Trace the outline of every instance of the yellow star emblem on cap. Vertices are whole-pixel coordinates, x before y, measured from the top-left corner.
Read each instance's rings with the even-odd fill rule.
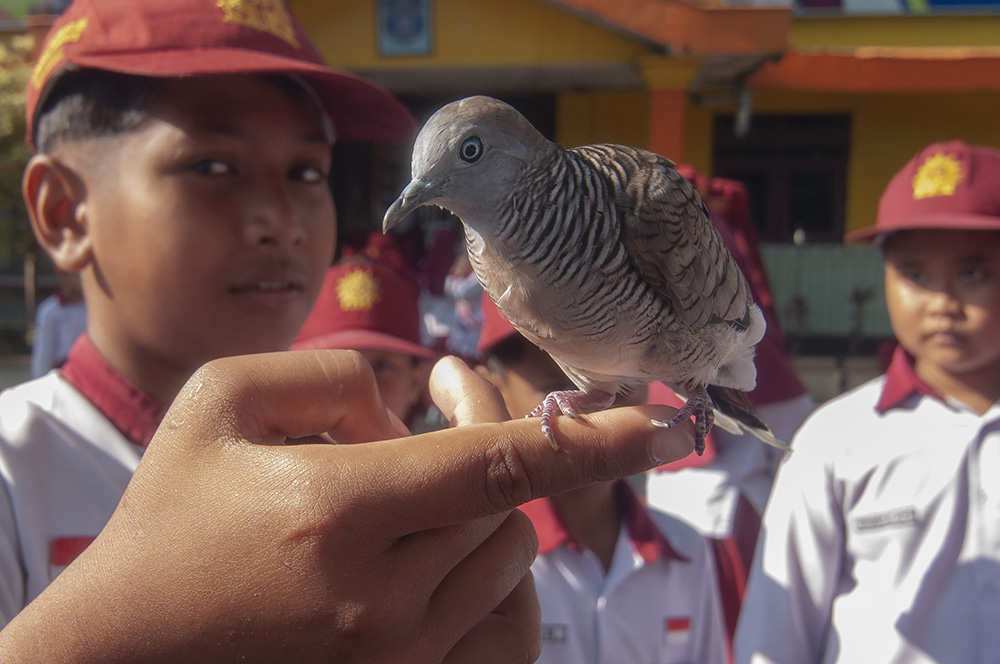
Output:
[[[62,26],[56,31],[49,40],[44,51],[39,57],[36,65],[31,75],[30,82],[35,88],[40,90],[46,78],[64,60],[63,46],[80,40],[88,22],[86,18],[81,18]]]
[[[218,0],[217,5],[224,13],[223,22],[241,25],[269,33],[285,41],[294,47],[299,49],[299,42],[296,36],[290,15],[282,0]]]
[[[950,196],[954,194],[957,186],[963,176],[962,163],[953,155],[939,152],[924,161],[913,178],[913,196],[914,200],[940,196]]]
[[[337,283],[337,295],[342,311],[364,311],[369,310],[381,299],[381,292],[377,279],[367,271],[360,269],[355,269],[343,276]]]

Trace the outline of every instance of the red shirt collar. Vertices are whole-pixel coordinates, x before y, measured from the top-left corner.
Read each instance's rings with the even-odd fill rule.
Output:
[[[686,562],[687,558],[675,551],[650,517],[646,509],[629,485],[624,481],[618,481],[615,488],[616,496],[621,507],[626,528],[633,544],[644,560],[649,563],[665,558]],[[547,554],[564,544],[569,548],[576,551],[582,551],[584,547],[575,540],[566,528],[550,498],[540,498],[519,507],[531,520],[535,528],[539,541],[539,554]]]
[[[144,448],[148,445],[165,414],[166,409],[120,374],[107,360],[94,345],[86,332],[74,343],[61,370],[62,376],[98,408],[116,428],[120,430],[131,442]]]
[[[886,372],[886,377],[876,409],[881,414],[899,406],[913,394],[920,394],[944,401],[937,393],[916,375],[913,365],[913,357],[906,352],[901,346],[897,346],[893,353],[891,360]]]

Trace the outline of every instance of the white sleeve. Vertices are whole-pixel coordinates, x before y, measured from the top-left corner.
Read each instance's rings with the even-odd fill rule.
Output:
[[[19,539],[5,476],[0,483],[0,629],[13,619],[25,605],[25,581],[23,567],[21,561]]]
[[[756,552],[734,640],[734,661],[738,664],[806,664],[822,661],[828,635],[833,600],[844,559],[844,530],[840,491],[825,459],[832,433],[813,418],[796,438],[793,452],[780,470],[764,514]]]

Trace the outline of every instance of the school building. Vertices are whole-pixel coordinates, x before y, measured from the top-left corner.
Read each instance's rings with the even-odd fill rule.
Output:
[[[895,170],[927,142],[956,138],[1000,147],[1000,0],[862,0],[734,1],[712,0],[288,0],[290,5],[331,65],[364,74],[399,95],[421,122],[445,102],[473,94],[488,94],[511,102],[548,136],[568,147],[592,142],[614,142],[645,147],[711,175],[740,179],[746,184],[783,326],[797,354],[837,357],[840,367],[854,355],[871,355],[876,342],[890,334],[881,294],[881,264],[871,248],[843,246],[843,232],[871,224],[881,189]],[[382,213],[408,179],[409,146],[341,145],[339,163],[350,162],[352,171],[335,174],[340,220],[346,230],[378,227]]]
[[[842,245],[843,232],[871,224],[881,190],[892,174],[927,142],[956,138],[1000,147],[1000,2],[965,3],[889,0],[801,0],[798,4],[675,0],[292,0],[291,5],[330,63],[367,75],[399,95],[421,120],[447,101],[474,94],[490,94],[512,103],[550,137],[568,147],[593,142],[615,142],[645,147],[711,175],[740,179],[747,185],[779,313],[795,353],[831,358],[837,374],[825,389],[836,392],[868,375],[847,376],[853,355],[871,356],[878,341],[891,334],[883,306],[880,257],[872,248]],[[373,159],[371,210],[356,215],[374,225],[407,178],[406,149]],[[377,190],[387,182],[396,185],[380,196]]]

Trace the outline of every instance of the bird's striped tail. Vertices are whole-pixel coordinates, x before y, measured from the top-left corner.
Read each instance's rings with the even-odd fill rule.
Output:
[[[730,433],[737,435],[747,432],[763,442],[787,453],[791,452],[790,445],[776,438],[767,426],[752,411],[752,407],[745,392],[731,388],[726,388],[713,385],[707,385],[706,389],[715,406],[715,425]]]

